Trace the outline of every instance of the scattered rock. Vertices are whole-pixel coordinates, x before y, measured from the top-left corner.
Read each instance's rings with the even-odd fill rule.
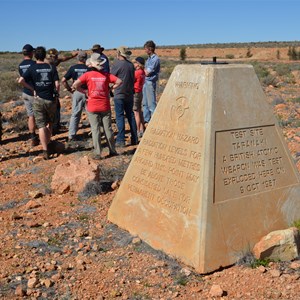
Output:
[[[272,277],[277,278],[275,277],[280,277],[281,276],[281,272],[280,271],[276,269],[273,269],[269,271]]]
[[[26,292],[22,285],[18,285],[16,288],[15,293],[16,296],[18,296],[22,297],[26,295]]]
[[[70,160],[66,163],[61,164],[56,167],[55,172],[52,178],[51,188],[58,193],[61,194],[71,191],[78,193],[83,190],[87,183],[91,181],[100,181],[100,172],[99,165],[90,160],[86,155],[78,160]]]
[[[253,250],[254,256],[258,259],[264,259],[268,258],[273,260],[288,261],[295,259],[299,256],[300,242],[300,237],[299,230],[294,227],[284,230],[280,230],[274,231],[265,236],[254,246]]]
[[[43,193],[39,191],[35,190],[36,191],[29,191],[28,194],[31,198],[35,199],[39,198],[43,196]]]
[[[42,205],[38,202],[34,200],[30,200],[30,202],[29,200],[25,206],[25,210],[28,210],[37,208],[41,206]],[[32,198],[34,198],[33,196]],[[29,193],[30,195],[30,192]]]
[[[295,270],[300,269],[300,260],[295,261],[291,262],[290,267],[290,268]]]
[[[140,238],[136,237],[135,236],[132,240],[132,244],[137,245],[141,244],[142,242]]]
[[[27,287],[30,289],[35,288],[37,285],[39,281],[38,280],[36,277],[32,277],[34,278],[30,278],[27,283]]]
[[[217,285],[213,284],[211,288],[209,293],[211,297],[223,297],[221,296],[225,295],[225,291],[222,289],[220,285]]]

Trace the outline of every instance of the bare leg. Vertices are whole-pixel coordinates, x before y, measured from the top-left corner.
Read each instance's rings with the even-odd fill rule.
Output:
[[[47,150],[48,148],[48,143],[50,142],[51,134],[51,130],[50,126],[48,127],[44,127],[39,129],[39,136],[40,140],[43,150]]]
[[[35,121],[35,120],[34,116],[29,116],[28,119],[28,124],[29,132],[31,133],[35,133],[36,126]]]

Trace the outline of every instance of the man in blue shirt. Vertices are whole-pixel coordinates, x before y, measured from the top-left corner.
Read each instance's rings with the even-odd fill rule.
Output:
[[[24,102],[27,113],[28,119],[28,128],[30,133],[31,143],[32,146],[35,146],[39,144],[39,140],[38,137],[35,132],[36,128],[35,120],[33,110],[33,103],[34,99],[32,91],[25,87],[24,86],[22,94],[22,98]],[[23,61],[19,64],[18,69],[20,77],[22,77],[31,65],[35,64],[36,63],[33,59],[32,60],[35,49],[29,44],[25,44],[22,50],[23,56]],[[29,82],[29,83],[32,87],[33,84]]]
[[[44,62],[46,55],[46,49],[43,47],[37,47],[35,51],[36,64],[31,65],[26,72],[20,77],[19,81],[22,85],[30,90],[33,94],[35,98],[33,104],[33,108],[37,129],[38,127],[40,141],[42,146],[44,159],[49,159],[49,150],[48,146],[50,142],[52,131],[52,126],[55,117],[56,107],[55,90],[59,91],[59,79],[56,67]],[[28,84],[29,81],[32,85]]]
[[[160,60],[155,52],[156,44],[151,40],[145,43],[144,46],[145,51],[148,56],[145,66],[145,81],[143,89],[143,111],[144,119],[145,123],[149,123],[152,116],[156,107],[156,85],[159,77],[160,67]]]
[[[79,51],[78,56],[77,54],[78,63],[70,67],[67,72],[62,79],[62,83],[68,91],[72,93],[72,113],[69,125],[68,141],[70,142],[76,139],[76,135],[78,128],[83,108],[85,107],[86,99],[86,95],[79,91],[72,91],[72,90],[68,82],[71,78],[75,82],[80,76],[90,69],[86,66],[87,54],[85,51]],[[87,91],[87,86],[83,84],[82,89]]]

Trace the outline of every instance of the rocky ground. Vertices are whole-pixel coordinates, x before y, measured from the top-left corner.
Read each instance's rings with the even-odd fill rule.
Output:
[[[60,164],[89,154],[91,150],[88,122],[84,114],[79,132],[82,140],[47,162],[40,158],[41,146],[31,147],[24,126],[18,127],[24,113],[22,102],[9,102],[3,107],[4,123],[4,134],[0,150],[0,289],[0,299],[176,299],[300,299],[300,260],[285,263],[273,262],[255,267],[255,262],[250,255],[235,265],[209,274],[201,275],[196,273],[190,268],[159,251],[153,249],[139,239],[122,230],[107,220],[107,212],[117,189],[117,183],[121,180],[136,148],[129,146],[119,151],[121,155],[99,161],[101,172],[101,184],[77,194],[71,192],[60,195],[51,190],[51,180],[56,167]],[[283,132],[294,160],[300,170],[299,156],[300,152],[300,130],[293,122],[298,121],[300,112],[297,102],[288,102],[287,99],[298,97],[300,89],[298,84],[282,88],[267,87],[265,90],[270,106],[285,126]],[[70,99],[62,99],[63,115],[62,123],[67,124],[70,116]],[[64,130],[53,138],[65,144],[68,130]]]

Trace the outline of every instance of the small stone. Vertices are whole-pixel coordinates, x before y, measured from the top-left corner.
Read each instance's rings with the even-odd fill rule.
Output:
[[[26,291],[24,289],[22,285],[20,285],[16,287],[15,294],[16,296],[20,296],[22,297],[26,295]]]
[[[281,276],[281,272],[279,270],[273,269],[275,270],[270,270],[270,273],[273,278],[277,278]]]
[[[111,187],[114,191],[115,190],[120,186],[120,181],[116,180],[118,181],[114,181],[111,185]]]
[[[265,273],[267,271],[265,267],[264,266],[260,266],[256,269],[261,273]]]
[[[298,260],[296,261],[295,261],[290,264],[290,268],[296,270],[296,269],[300,269],[300,261]]]
[[[142,242],[140,238],[136,237],[132,239],[132,244],[137,245],[142,243],[140,242]]]
[[[185,268],[183,268],[183,270],[182,268],[180,272],[186,276],[188,276],[192,273],[191,272],[189,269]]]
[[[51,287],[53,284],[53,283],[50,279],[46,278],[48,279],[45,279],[44,284],[46,287],[47,288]]]
[[[58,274],[55,274],[50,278],[55,282],[59,281],[58,280],[63,278],[63,275],[60,273],[56,273]]]
[[[28,193],[31,198],[35,199],[43,197],[43,193],[39,192],[41,191],[33,190],[35,191],[29,191]],[[41,206],[40,204],[39,206]]]
[[[30,278],[27,283],[28,288],[31,288],[29,289],[36,287],[36,286],[38,283],[38,279],[34,277],[35,278]]]
[[[211,297],[222,297],[224,295],[224,291],[223,290],[220,286],[221,285],[214,285],[216,284],[212,285],[212,286],[209,293]]]
[[[13,214],[11,216],[11,220],[18,220],[24,218],[22,216],[15,212],[13,212]]]
[[[45,159],[41,156],[37,156],[35,157],[34,157],[32,161],[34,162],[32,163],[37,163],[44,160]]]

